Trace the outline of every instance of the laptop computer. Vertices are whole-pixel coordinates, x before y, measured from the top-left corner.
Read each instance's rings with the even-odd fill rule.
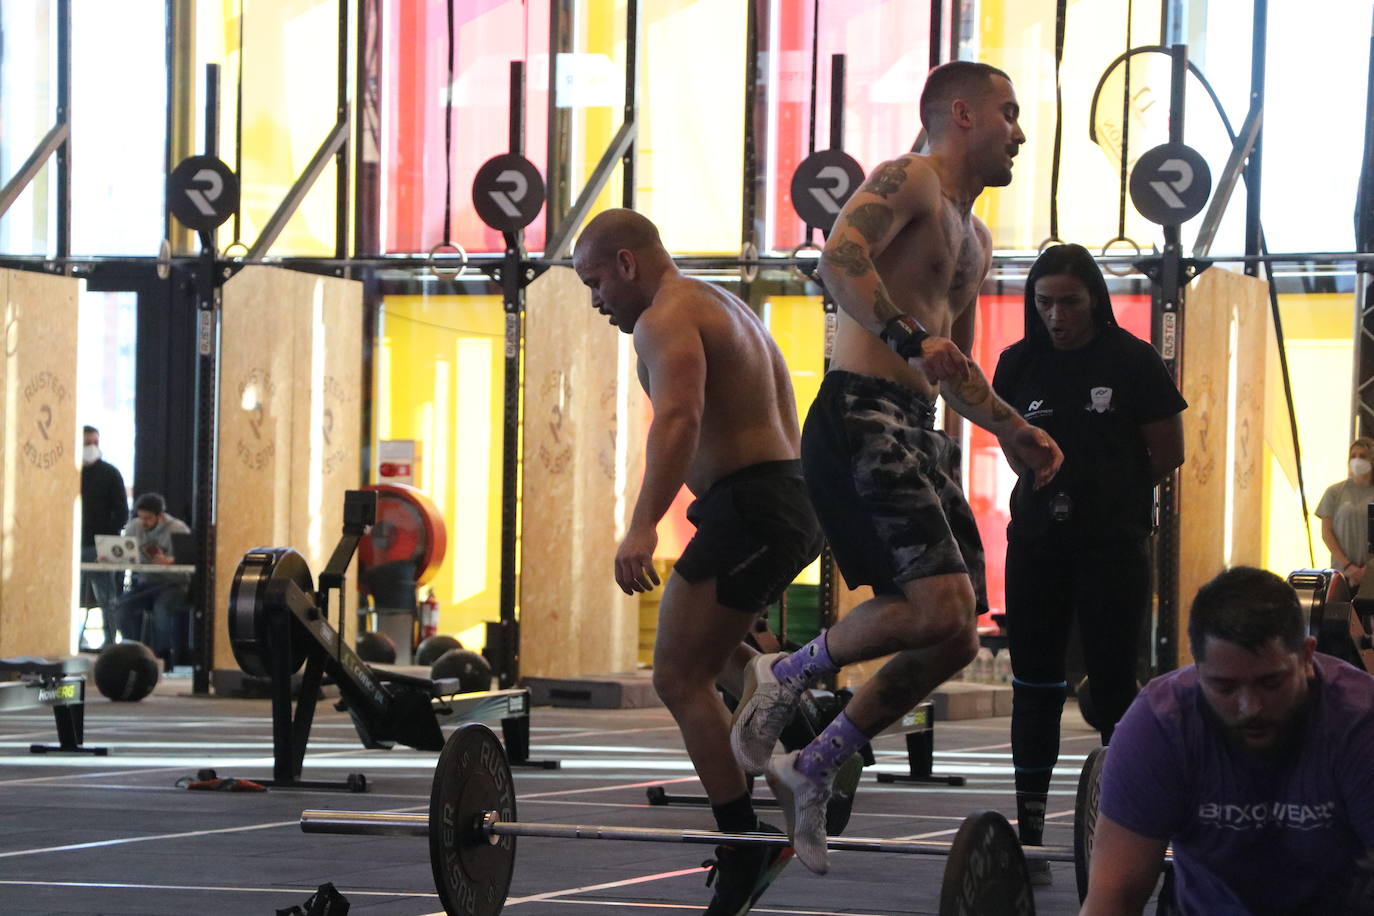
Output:
[[[178,564],[193,565],[196,561],[196,548],[195,537],[193,533],[175,533],[171,535],[174,562]]]
[[[120,564],[140,564],[141,560],[136,539],[132,536],[116,535],[105,535],[97,534],[94,538],[97,562]]]

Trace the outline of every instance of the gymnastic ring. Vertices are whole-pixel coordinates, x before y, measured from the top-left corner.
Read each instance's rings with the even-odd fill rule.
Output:
[[[1040,244],[1037,249],[1037,254],[1043,254],[1045,250],[1053,245],[1060,245],[1064,244],[1064,240],[1052,235],[1046,237]]]
[[[813,282],[820,282],[814,274],[815,269],[813,266],[813,273],[808,273],[799,266],[800,252],[807,250],[813,250],[817,252],[817,264],[823,248],[808,239],[791,250],[792,269],[800,279]]]
[[[165,238],[160,242],[155,271],[158,279],[166,279],[170,276],[172,260],[171,255],[171,247],[169,239]]]
[[[226,260],[232,257],[247,258],[250,252],[248,246],[241,241],[233,241],[221,251],[221,257]],[[242,249],[242,255],[232,255],[229,253],[236,248]]]
[[[1125,243],[1130,245],[1134,248],[1136,257],[1140,257],[1143,253],[1141,246],[1132,239],[1126,236],[1117,236],[1107,241],[1100,250],[1103,257],[1107,256],[1111,248],[1118,243]],[[1134,265],[1127,265],[1125,270],[1117,270],[1113,264],[1109,263],[1103,266],[1107,272],[1117,277],[1123,277],[1135,272]]]
[[[741,248],[739,269],[741,282],[746,283],[751,283],[756,280],[759,272],[759,250],[753,241],[746,241]]]
[[[438,277],[446,279],[456,279],[464,274],[468,265],[468,254],[462,246],[455,242],[445,242],[436,243],[428,253],[428,267],[432,274]],[[451,272],[448,268],[439,268],[435,255],[440,251],[445,249],[452,250],[461,256],[461,261],[459,267]]]

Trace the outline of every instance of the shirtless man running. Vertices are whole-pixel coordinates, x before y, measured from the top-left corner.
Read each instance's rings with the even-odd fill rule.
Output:
[[[846,759],[972,660],[977,650],[976,616],[984,606],[982,549],[976,525],[959,483],[958,445],[933,425],[937,392],[958,413],[996,435],[1012,467],[1043,485],[1056,473],[1063,457],[1054,442],[995,395],[981,369],[970,360],[977,296],[991,264],[991,233],[970,211],[983,188],[1010,183],[1013,158],[1023,141],[1016,97],[1007,74],[985,64],[959,60],[931,71],[920,102],[921,119],[931,140],[929,155],[905,154],[878,166],[840,212],[821,258],[820,276],[841,309],[831,368],[806,419],[801,452],[814,506],[849,587],[871,584],[876,594],[797,652],[759,656],[750,662],[732,733],[732,748],[746,773],[764,773],[783,807],[798,859],[817,873],[828,869],[824,813],[834,775]],[[894,655],[855,695],[845,710],[807,748],[770,757],[779,732],[808,685],[848,663]]]
[[[819,553],[822,535],[807,497],[800,461],[797,410],[786,364],[761,319],[739,299],[710,284],[682,275],[664,248],[654,223],[632,210],[607,210],[590,221],[574,248],[574,270],[592,293],[592,304],[623,332],[633,334],[638,376],[653,406],[644,477],[628,530],[615,556],[615,579],[626,593],[644,592],[660,583],[652,562],[657,541],[656,526],[685,482],[696,498],[686,514],[698,529],[675,566],[661,599],[653,669],[654,686],[677,723],[721,831],[733,833],[775,829],[759,824],[744,775],[729,751],[730,715],[714,685],[734,658],[738,681],[738,652],[755,619]],[[716,891],[707,914],[745,913],[792,854],[789,848],[719,846],[711,879]]]

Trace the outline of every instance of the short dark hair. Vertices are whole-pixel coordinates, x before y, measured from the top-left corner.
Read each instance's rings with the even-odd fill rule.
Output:
[[[596,263],[611,257],[619,250],[625,249],[638,252],[664,248],[658,229],[652,221],[638,212],[627,208],[613,208],[601,212],[591,219],[581,233],[574,247],[574,255]]]
[[[1075,277],[1082,283],[1092,300],[1093,309],[1092,314],[1098,331],[1104,327],[1117,325],[1105,279],[1092,254],[1083,246],[1075,244],[1058,244],[1045,249],[1030,269],[1025,285],[1025,338],[1033,344],[1049,349],[1053,344],[1035,306],[1035,288],[1037,280],[1046,276],[1067,275]]]
[[[934,137],[943,133],[948,124],[948,107],[957,98],[969,96],[987,88],[992,77],[998,76],[1012,82],[1007,73],[993,66],[979,62],[958,60],[948,62],[933,69],[929,73],[919,101],[919,111],[921,122],[928,134]]]
[[[93,433],[99,436],[99,431],[96,427],[89,425],[85,425],[83,428],[83,434],[89,434]]]
[[[142,494],[138,497],[135,503],[135,512],[142,510],[151,512],[160,516],[165,510],[165,501],[163,495],[151,492]]]
[[[1269,571],[1245,566],[1239,566],[1224,571],[1200,588],[1191,606],[1188,633],[1194,658],[1205,662],[1206,639],[1210,637],[1228,641],[1253,652],[1277,637],[1290,652],[1300,652],[1308,632],[1297,593],[1286,581]]]

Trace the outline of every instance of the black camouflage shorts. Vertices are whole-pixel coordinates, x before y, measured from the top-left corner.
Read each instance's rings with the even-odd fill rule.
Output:
[[[841,371],[827,373],[803,427],[801,453],[811,499],[845,580],[851,588],[867,583],[877,592],[900,593],[899,583],[945,574],[968,574],[973,582],[979,613],[987,610],[983,550],[976,524],[960,484],[960,448],[954,440],[933,428],[934,407],[909,388],[887,380]]]

